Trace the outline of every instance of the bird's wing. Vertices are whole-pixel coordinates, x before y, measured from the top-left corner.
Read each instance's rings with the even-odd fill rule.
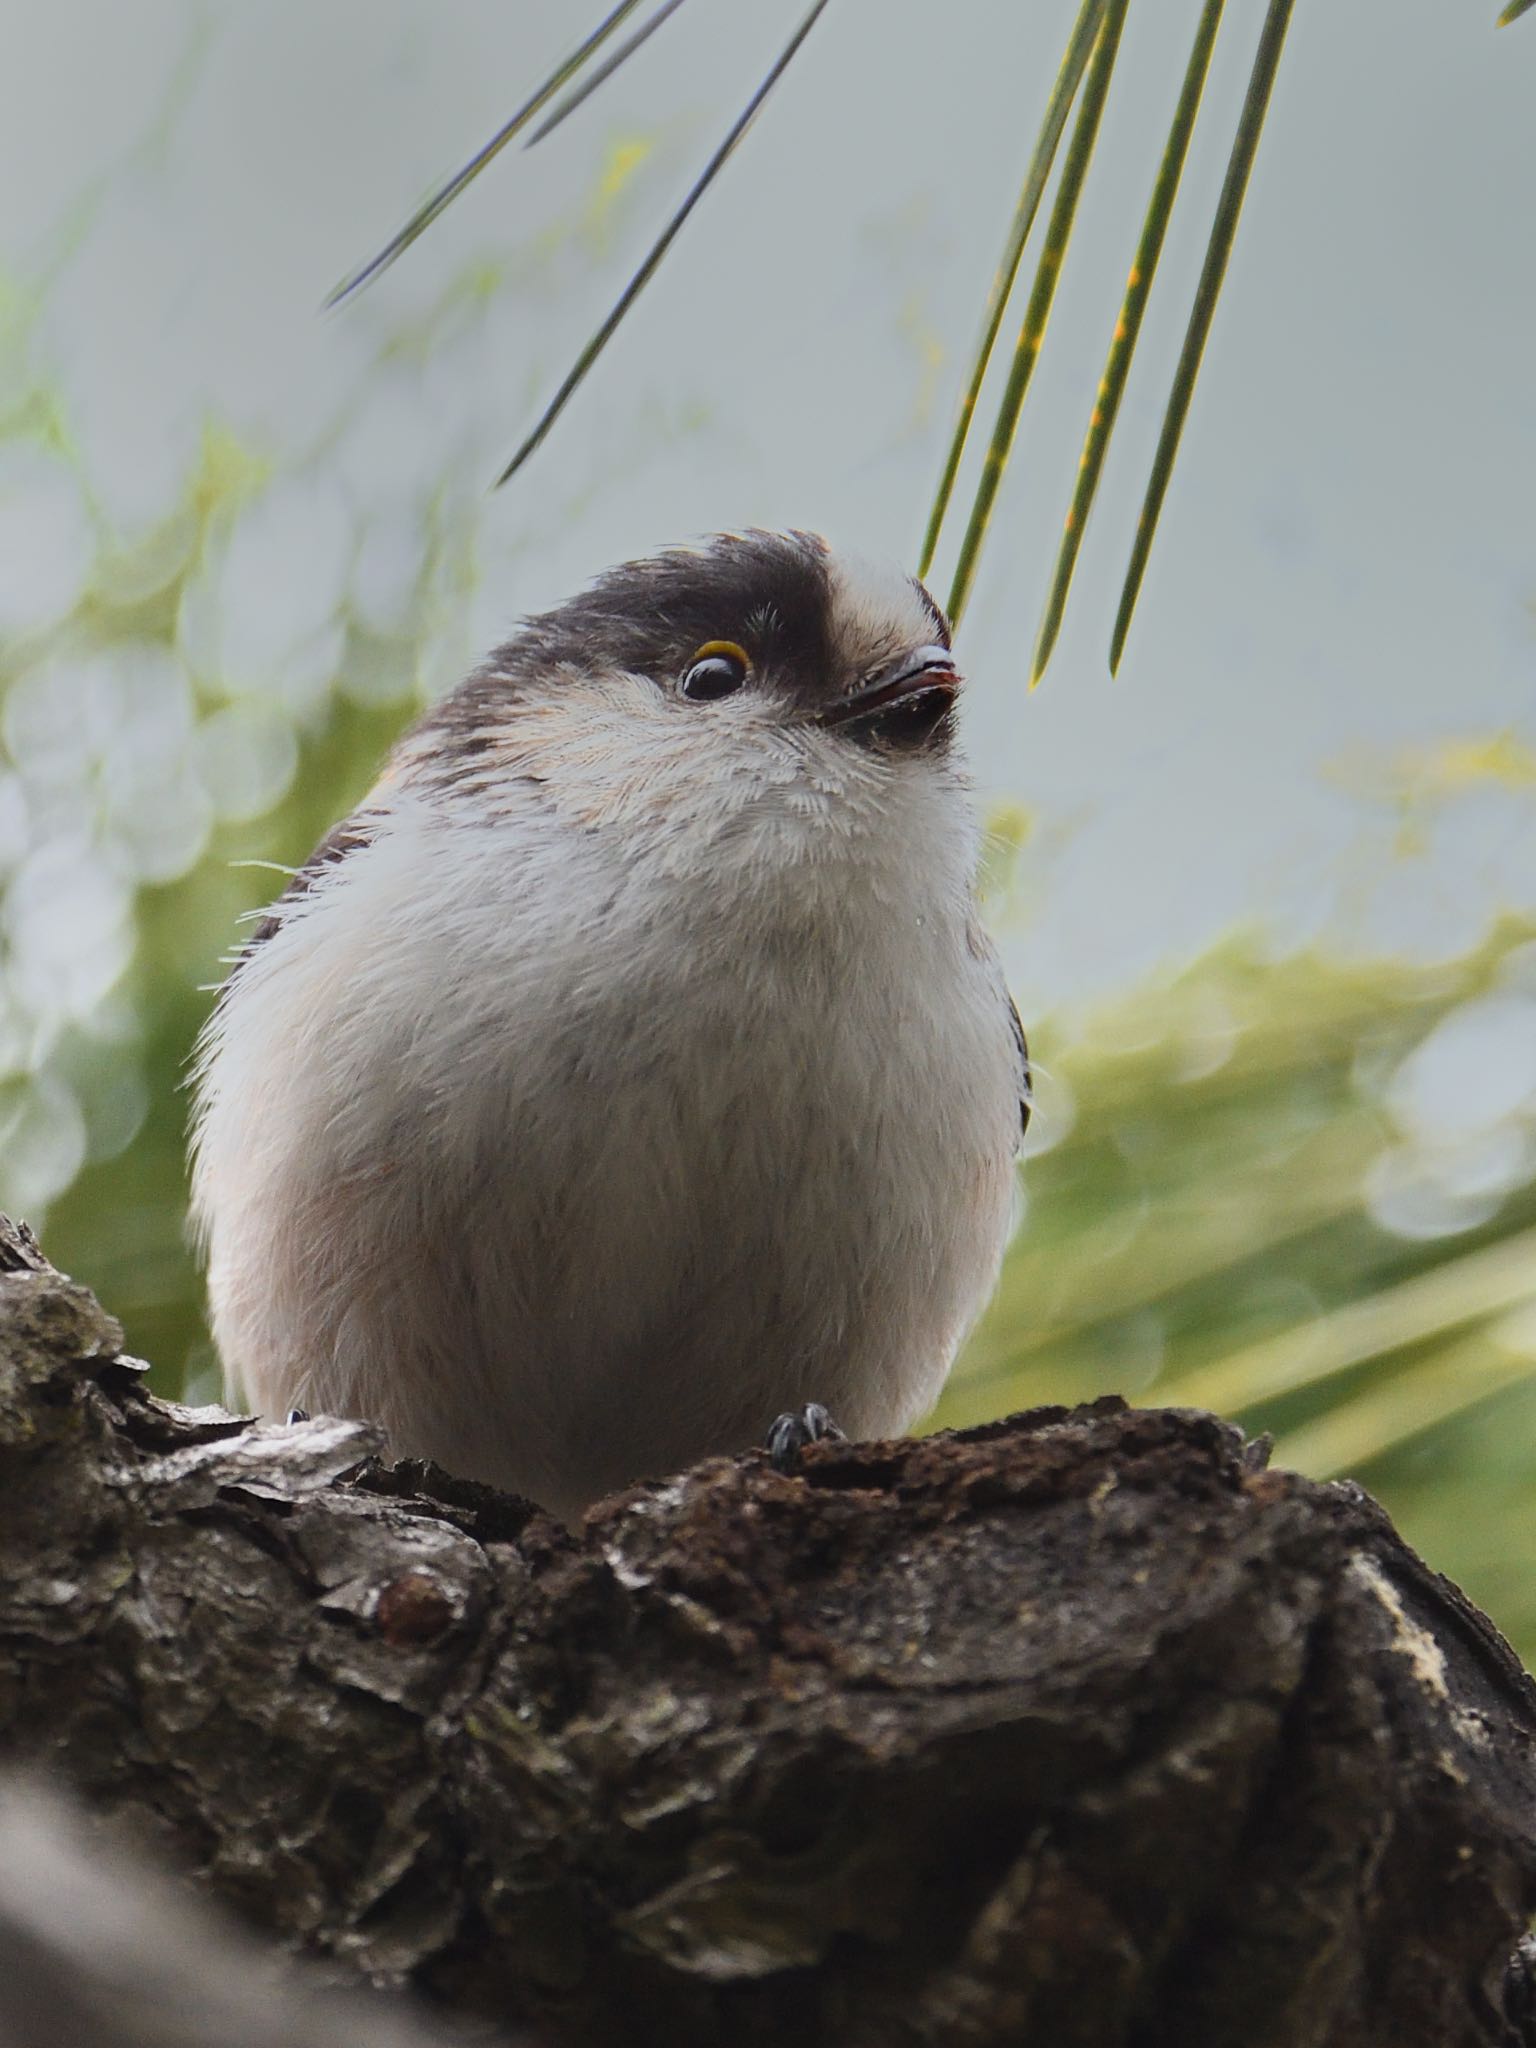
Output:
[[[1014,1038],[1019,1056],[1019,1085],[1020,1141],[1027,1131],[1030,1119],[1032,1102],[1032,1074],[1026,1037],[1016,1002],[1005,989]]]
[[[1032,1102],[1031,1069],[1026,1039],[1017,1006],[1007,986],[1000,957],[995,946],[973,911],[967,924],[966,937],[971,954],[988,969],[996,990],[998,1001],[1006,1008],[1017,1053],[1017,1076],[1019,1111],[1019,1144],[1029,1124]]]

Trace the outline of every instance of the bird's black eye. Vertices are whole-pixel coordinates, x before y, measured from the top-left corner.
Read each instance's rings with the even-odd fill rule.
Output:
[[[684,696],[695,701],[710,701],[730,695],[744,686],[750,674],[750,663],[745,651],[735,643],[727,641],[709,641],[696,650],[681,678],[679,687]]]

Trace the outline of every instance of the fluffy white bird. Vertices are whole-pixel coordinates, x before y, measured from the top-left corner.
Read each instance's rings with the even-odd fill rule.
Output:
[[[566,1519],[622,1484],[757,1442],[780,1410],[779,1449],[818,1430],[822,1403],[853,1436],[896,1434],[926,1411],[994,1281],[1010,1223],[1029,1072],[1017,1016],[975,910],[978,829],[953,733],[959,683],[944,617],[917,581],[846,558],[808,534],[745,532],[620,567],[521,630],[405,736],[371,795],[320,846],[257,930],[224,987],[199,1050],[194,1186],[216,1337],[234,1394],[279,1415],[294,1406],[379,1421],[396,1449],[532,1497]]]

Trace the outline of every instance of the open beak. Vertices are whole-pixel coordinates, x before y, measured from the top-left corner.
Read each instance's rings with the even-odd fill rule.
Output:
[[[935,644],[912,649],[849,695],[834,702],[821,713],[819,722],[830,727],[854,726],[878,738],[919,741],[928,737],[951,706],[962,683],[950,650]]]

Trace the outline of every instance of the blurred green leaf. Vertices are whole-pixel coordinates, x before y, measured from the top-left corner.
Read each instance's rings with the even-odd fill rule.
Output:
[[[1509,1572],[1508,1559],[1536,1556],[1536,1497],[1526,1476],[1536,1453],[1536,1099],[1511,1112],[1524,1149],[1472,1218],[1405,1237],[1377,1212],[1379,1165],[1419,1142],[1399,1122],[1398,1077],[1434,1032],[1492,994],[1536,1004],[1534,927],[1510,919],[1464,960],[1427,967],[1302,955],[1272,964],[1235,939],[1170,981],[1149,982],[1063,1027],[1045,1022],[1030,1033],[1043,1070],[1033,1141],[1047,1148],[1025,1163],[1028,1209],[993,1302],[966,1348],[932,1420],[933,1427],[981,1422],[1014,1408],[1117,1391],[1139,1401],[1210,1407],[1278,1437],[1277,1460],[1320,1476],[1360,1476],[1420,1543],[1531,1650],[1536,1647],[1536,1580]],[[1430,1178],[1456,1169],[1455,1103],[1446,1104],[1425,1160]]]
[[[1386,1289],[1356,1297],[1334,1310],[1190,1371],[1170,1368],[1167,1385],[1180,1402],[1229,1412],[1308,1387],[1370,1361],[1448,1337],[1468,1323],[1490,1319],[1517,1306],[1536,1302],[1536,1231],[1529,1231],[1455,1257]]]
[[[1386,1452],[1429,1432],[1511,1388],[1536,1381],[1536,1360],[1527,1349],[1500,1349],[1495,1331],[1438,1352],[1381,1384],[1375,1384],[1279,1437],[1275,1448],[1278,1461],[1322,1478],[1352,1474],[1380,1459]]]

